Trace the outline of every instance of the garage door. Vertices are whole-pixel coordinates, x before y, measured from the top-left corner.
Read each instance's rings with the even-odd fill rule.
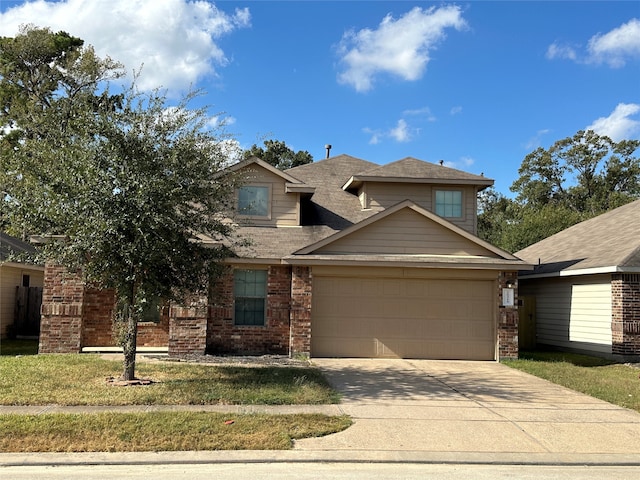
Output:
[[[382,278],[313,277],[311,355],[318,357],[366,357],[495,360],[494,295],[494,282],[485,280]]]

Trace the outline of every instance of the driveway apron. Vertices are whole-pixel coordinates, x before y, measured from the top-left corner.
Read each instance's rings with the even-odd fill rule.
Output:
[[[325,437],[298,440],[294,448],[301,450],[322,450],[398,452],[448,452],[452,454],[478,453],[546,455],[553,454],[605,454],[622,455],[634,461],[640,461],[640,414],[576,392],[494,362],[356,359],[313,359],[314,363],[324,372],[329,380],[343,395],[341,410],[354,419],[354,425],[343,432]]]

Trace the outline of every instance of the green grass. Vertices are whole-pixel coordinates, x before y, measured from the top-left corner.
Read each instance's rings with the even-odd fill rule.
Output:
[[[93,414],[0,415],[0,452],[99,452],[154,451],[231,450],[271,450],[290,449],[295,439],[322,436],[344,430],[352,424],[347,416],[333,417],[321,415],[229,415],[214,413],[175,413],[157,412],[153,413],[121,414],[109,413]]]
[[[0,342],[0,356],[32,355],[36,355],[38,352],[38,340],[16,340],[2,339]]]
[[[559,352],[521,352],[519,360],[504,360],[504,364],[571,389],[614,404],[640,412],[640,369],[601,358],[591,356]]]
[[[139,378],[151,379],[154,383],[146,386],[124,387],[108,385],[107,377],[119,377],[123,364],[119,361],[105,360],[94,354],[55,354],[11,357],[7,356],[0,357],[0,405],[40,405],[47,404],[70,405],[153,405],[255,404],[279,405],[284,404],[317,404],[338,403],[339,395],[329,385],[318,369],[303,367],[269,366],[260,367],[240,366],[226,366],[162,362],[154,363],[138,362],[136,371]]]

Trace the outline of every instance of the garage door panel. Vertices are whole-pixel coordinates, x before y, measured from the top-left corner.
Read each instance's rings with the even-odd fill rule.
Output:
[[[459,359],[481,359],[486,360],[495,358],[494,309],[492,295],[494,288],[493,281],[414,279],[323,277],[314,277],[312,316],[312,356],[361,357],[385,357]]]

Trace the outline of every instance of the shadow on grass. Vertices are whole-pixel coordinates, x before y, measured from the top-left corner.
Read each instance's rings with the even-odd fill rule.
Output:
[[[520,360],[528,360],[536,362],[563,362],[582,367],[598,367],[618,364],[619,362],[605,358],[567,352],[551,351],[529,351],[525,352],[520,352],[519,357]]]
[[[38,340],[16,340],[4,339],[0,341],[0,355],[3,356],[32,355],[38,355]]]

